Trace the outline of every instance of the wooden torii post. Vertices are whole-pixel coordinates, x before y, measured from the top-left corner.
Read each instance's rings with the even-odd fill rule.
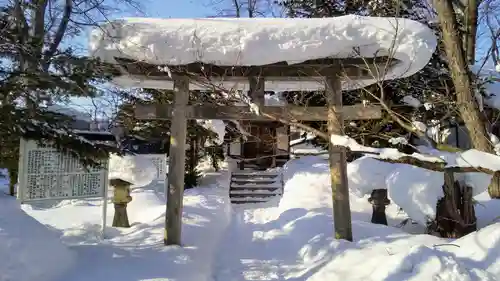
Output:
[[[265,116],[270,114],[275,120],[310,121],[328,120],[328,135],[343,135],[343,119],[357,120],[382,118],[380,106],[342,106],[341,83],[341,75],[354,80],[374,78],[369,74],[377,67],[379,72],[386,67],[391,67],[391,61],[385,57],[369,59],[331,59],[313,60],[291,65],[284,62],[261,66],[221,66],[198,63],[179,66],[160,66],[119,58],[115,58],[120,65],[118,75],[126,74],[140,80],[167,80],[173,82],[175,97],[174,105],[160,104],[137,104],[135,110],[136,118],[145,120],[150,119],[172,119],[168,179],[168,192],[165,237],[165,245],[181,245],[181,231],[184,178],[187,123],[187,119],[258,120],[273,120]],[[272,106],[263,106],[264,81],[324,81],[328,107]],[[188,100],[190,85],[204,83],[208,85],[221,80],[233,82],[241,81],[250,84],[250,95],[260,107],[260,111],[265,114],[256,115],[249,107],[208,105],[188,106]],[[346,148],[336,146],[330,142],[329,149],[329,158],[334,204],[335,234],[337,238],[352,240],[351,219],[346,169]],[[169,69],[168,73],[162,71],[165,67]],[[393,58],[392,63],[397,63]]]

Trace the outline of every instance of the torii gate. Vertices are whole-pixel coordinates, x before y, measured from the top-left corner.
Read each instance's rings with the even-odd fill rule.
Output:
[[[358,79],[370,79],[371,68],[383,69],[391,65],[387,56],[368,59],[328,59],[309,61],[292,65],[281,63],[271,65],[242,67],[228,66],[218,66],[198,63],[187,65],[168,65],[169,72],[158,70],[166,67],[116,58],[120,65],[120,69],[130,75],[144,79],[165,80],[173,82],[175,97],[174,105],[162,104],[136,104],[135,115],[138,119],[171,119],[171,139],[169,155],[167,218],[166,219],[167,244],[180,244],[182,212],[182,196],[184,188],[185,156],[188,119],[257,120],[282,120],[282,122],[299,121],[328,121],[328,134],[343,135],[343,119],[356,120],[381,119],[381,108],[377,105],[364,105],[342,106],[341,76]],[[299,80],[312,81],[311,75],[317,81],[324,81],[328,107],[274,106],[264,106],[264,86],[266,80],[281,81]],[[188,99],[191,82],[202,80],[209,88],[211,81],[220,81],[222,77],[232,82],[248,81],[251,99],[259,105],[262,114],[257,114],[248,107],[208,105],[188,106]],[[334,214],[336,225],[346,237],[352,237],[350,226],[338,227],[347,218],[350,223],[349,191],[347,186],[346,161],[346,148],[329,145],[330,167],[336,174],[332,176],[332,188],[335,192]],[[266,114],[271,115],[274,119],[269,118]],[[304,76],[305,72],[311,76]]]
[[[165,244],[180,244],[186,131],[188,118],[211,119],[233,119],[262,120],[268,114],[282,121],[293,120],[327,120],[329,135],[342,135],[344,118],[355,119],[366,119],[379,118],[381,114],[379,107],[342,107],[341,83],[340,75],[358,81],[365,80],[357,86],[375,83],[379,79],[392,79],[410,76],[425,67],[438,44],[433,31],[423,24],[408,19],[368,17],[348,15],[334,18],[306,19],[143,19],[133,18],[114,21],[98,28],[92,35],[90,47],[92,55],[117,66],[113,74],[115,83],[130,87],[175,89],[175,105],[138,106],[136,113],[138,118],[168,118],[172,119]],[[253,100],[264,114],[256,117],[249,108],[202,106],[188,106],[188,92],[192,87],[209,81],[247,82]],[[277,108],[263,106],[265,81],[316,81],[321,80],[326,91],[327,107],[322,108],[285,106]],[[340,238],[352,240],[346,171],[345,150],[330,141],[329,154],[334,205],[335,235]],[[371,73],[383,74],[375,78]],[[293,61],[297,63],[289,64],[284,61]],[[162,70],[166,65],[168,74]],[[352,54],[358,58],[349,58]]]

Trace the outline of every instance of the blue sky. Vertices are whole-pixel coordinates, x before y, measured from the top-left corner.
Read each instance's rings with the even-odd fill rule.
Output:
[[[133,11],[129,11],[119,14],[113,15],[114,18],[117,18],[129,16],[142,16],[164,18],[196,18],[213,16],[217,13],[215,7],[208,5],[210,0],[139,0],[143,10],[139,12]],[[95,107],[94,103],[89,99],[76,98],[71,100],[69,106],[81,111],[88,112],[93,112]],[[81,38],[77,39],[79,44],[84,48],[86,48],[87,40],[87,36],[82,36]],[[106,103],[105,99],[95,101],[93,102],[102,103]],[[105,114],[110,116],[110,110]],[[76,43],[73,39],[72,44]]]
[[[153,17],[170,18],[190,18],[211,16],[215,14],[214,8],[209,7],[208,1],[200,0],[146,0],[144,4],[145,11],[147,15]]]

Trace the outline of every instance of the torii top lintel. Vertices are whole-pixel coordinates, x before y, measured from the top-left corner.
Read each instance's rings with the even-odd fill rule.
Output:
[[[332,18],[308,19],[273,18],[231,19],[167,19],[131,18],[118,20],[105,24],[93,32],[90,42],[91,55],[100,58],[106,62],[116,64],[122,72],[114,74],[121,75],[143,76],[140,79],[165,79],[165,73],[159,70],[158,66],[168,66],[168,71],[193,73],[199,75],[239,77],[244,76],[286,77],[324,76],[340,72],[346,77],[355,81],[348,87],[361,87],[378,81],[410,76],[425,66],[434,52],[437,42],[434,32],[423,24],[408,19],[371,17],[349,15]],[[375,73],[384,77],[374,77]]]

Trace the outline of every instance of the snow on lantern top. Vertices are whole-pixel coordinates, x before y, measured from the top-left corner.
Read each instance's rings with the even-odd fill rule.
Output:
[[[152,182],[156,177],[157,172],[156,167],[152,161],[142,155],[129,155],[119,156],[115,154],[111,154],[109,161],[109,169],[108,180],[119,179],[128,182],[135,187],[142,187],[146,186]]]
[[[348,15],[339,17],[310,19],[298,18],[233,18],[179,19],[127,18],[106,23],[92,32],[89,48],[92,55],[110,63],[116,63],[115,58],[121,58],[161,65],[184,65],[197,62],[228,66],[259,66],[282,62],[293,64],[315,59],[332,58],[372,57],[389,56],[399,62],[390,68],[384,79],[392,79],[410,76],[424,67],[430,59],[437,45],[437,40],[433,31],[424,24],[407,19],[357,16]],[[376,82],[374,78],[370,81],[358,81],[365,85]]]

